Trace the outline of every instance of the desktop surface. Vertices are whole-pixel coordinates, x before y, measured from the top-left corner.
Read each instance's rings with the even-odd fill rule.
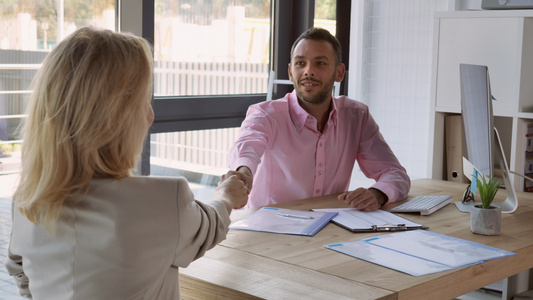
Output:
[[[415,277],[324,248],[325,244],[351,241],[374,236],[384,233],[353,233],[332,223],[327,225],[313,237],[298,236],[234,230],[230,230],[227,239],[186,268],[180,270],[182,295],[183,299],[206,298],[212,292],[221,299],[355,299],[451,299],[533,267],[533,194],[519,193],[519,207],[514,213],[502,215],[502,233],[498,236],[484,236],[471,233],[469,214],[458,211],[455,205],[449,205],[428,216],[416,214],[398,214],[415,222],[428,226],[428,230],[513,252],[517,254],[471,266],[423,276]],[[425,179],[413,181],[408,199],[418,195],[453,195],[453,201],[459,201],[467,184],[436,180]],[[344,203],[332,195],[283,203],[275,206],[308,211],[313,208],[326,208],[345,207]],[[243,210],[232,213],[232,221],[239,220],[255,210]],[[495,201],[503,201],[505,194],[499,193]],[[384,209],[388,210],[402,202],[388,204]]]

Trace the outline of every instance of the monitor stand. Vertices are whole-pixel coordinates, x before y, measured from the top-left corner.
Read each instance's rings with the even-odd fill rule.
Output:
[[[508,166],[499,135],[498,130],[494,127],[496,147],[495,146],[496,158],[498,159],[500,168],[502,172],[503,176],[504,185],[507,192],[507,197],[505,201],[501,202],[493,202],[492,205],[496,206],[501,208],[502,213],[513,213],[516,209],[518,205],[518,201],[514,187],[511,182],[509,176],[510,172]],[[474,205],[481,205],[481,202],[472,202],[474,201],[463,203],[462,201],[458,201],[454,203],[458,209],[462,212],[470,212],[470,211]],[[464,158],[463,159],[463,172],[468,178],[472,178],[473,174],[473,165]],[[471,167],[467,167],[469,164]]]

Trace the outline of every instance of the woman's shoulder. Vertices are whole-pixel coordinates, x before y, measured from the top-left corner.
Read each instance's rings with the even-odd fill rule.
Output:
[[[96,179],[92,180],[89,190],[91,194],[106,193],[114,193],[129,194],[130,196],[143,195],[147,195],[155,193],[160,194],[175,194],[185,186],[188,186],[188,182],[186,178],[182,177],[146,176],[133,176],[131,177],[123,178],[118,180],[116,179]]]
[[[133,176],[120,179],[93,179],[91,183],[93,185],[114,185],[112,184],[121,185],[148,185],[162,183],[160,184],[171,183],[176,183],[187,182],[187,179],[181,176]]]

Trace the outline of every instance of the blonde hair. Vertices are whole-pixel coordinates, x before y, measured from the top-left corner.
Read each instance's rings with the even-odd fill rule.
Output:
[[[119,179],[130,176],[138,161],[149,124],[148,116],[152,94],[152,53],[150,45],[144,40],[133,35],[86,27],[78,30],[64,40],[47,56],[32,83],[33,92],[30,97],[27,112],[28,116],[23,126],[22,167],[19,184],[14,195],[14,202],[17,209],[31,221],[35,223],[45,222],[47,227],[58,220],[61,209],[70,195],[85,192],[92,178],[112,178]]]

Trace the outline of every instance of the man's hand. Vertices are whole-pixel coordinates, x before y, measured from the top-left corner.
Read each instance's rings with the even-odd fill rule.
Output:
[[[374,188],[368,188],[370,189],[363,188],[359,188],[355,190],[350,192],[348,191],[343,193],[338,196],[338,199],[343,200],[347,204],[356,209],[362,211],[374,211],[378,209],[385,204],[388,200],[386,195],[382,192]]]
[[[239,209],[245,206],[248,200],[248,189],[244,186],[244,182],[237,177],[239,176],[229,176],[226,174],[222,176],[222,180],[219,184],[215,191],[214,199],[221,201],[225,204],[227,208],[230,214],[232,209]]]
[[[236,170],[238,171],[229,171],[221,178],[232,176],[236,176],[241,180],[243,181],[245,186],[247,189],[249,194],[252,188],[253,182],[253,178],[251,170],[247,167],[245,166],[241,166]]]

